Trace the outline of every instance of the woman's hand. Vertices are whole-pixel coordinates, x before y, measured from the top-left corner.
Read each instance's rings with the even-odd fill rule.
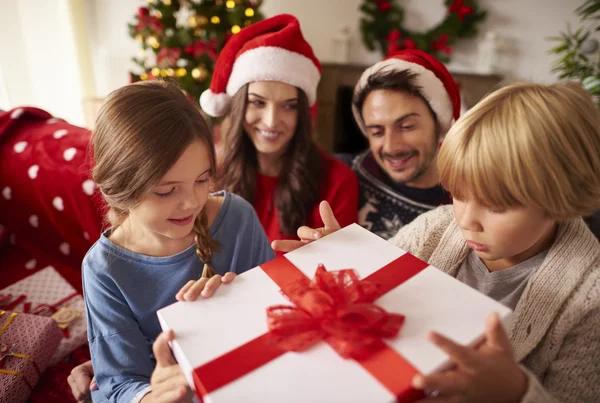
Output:
[[[413,388],[432,390],[437,391],[437,396],[424,399],[420,403],[496,402],[501,403],[520,402],[527,389],[527,378],[516,361],[513,349],[508,336],[504,330],[497,314],[491,314],[486,321],[486,341],[477,348],[462,346],[436,333],[430,334],[430,340],[450,356],[456,367],[450,370],[427,376],[416,375],[413,380]]]
[[[146,395],[141,401],[143,403],[176,403],[191,402],[193,398],[193,393],[189,387],[186,379],[179,366],[173,357],[169,348],[168,342],[174,339],[173,331],[169,330],[160,334],[153,344],[153,351],[156,361],[156,366],[151,377],[151,383],[152,391]]]
[[[300,240],[274,240],[271,245],[275,251],[284,252],[290,252],[306,244],[330,234],[340,229],[341,228],[330,206],[327,201],[321,201],[319,208],[321,219],[324,223],[324,227],[315,229],[305,226],[300,227],[297,232],[297,234]]]
[[[200,296],[207,298],[211,296],[221,284],[227,284],[232,282],[235,278],[236,274],[232,272],[228,272],[223,276],[217,274],[210,278],[202,278],[198,280],[191,280],[180,289],[176,295],[176,299],[179,301],[194,301]]]

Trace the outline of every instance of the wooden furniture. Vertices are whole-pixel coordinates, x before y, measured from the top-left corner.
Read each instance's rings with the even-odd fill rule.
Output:
[[[315,135],[315,139],[322,148],[330,152],[334,151],[334,140],[337,130],[339,134],[341,124],[340,119],[348,120],[351,115],[351,111],[340,110],[338,103],[338,94],[349,95],[363,72],[368,66],[360,65],[324,63],[322,77],[317,91],[318,107],[318,122]],[[503,79],[501,75],[484,75],[472,73],[456,72],[451,72],[460,87],[464,105],[468,108],[472,107],[489,92],[499,87]],[[347,100],[344,101],[345,107],[349,107]],[[340,118],[340,111],[344,117]]]

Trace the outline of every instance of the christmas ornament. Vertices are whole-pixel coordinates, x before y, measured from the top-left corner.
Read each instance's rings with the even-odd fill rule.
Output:
[[[462,38],[473,37],[477,34],[477,25],[486,18],[486,12],[480,9],[476,0],[444,0],[443,3],[447,10],[445,18],[438,24],[429,30],[422,32],[411,32],[403,26],[404,10],[397,4],[397,0],[364,0],[360,8],[363,15],[360,22],[360,28],[363,40],[367,48],[372,51],[377,49],[385,56],[402,49],[420,49],[433,55],[440,60],[445,62],[449,61],[452,51],[452,47],[456,41]]]

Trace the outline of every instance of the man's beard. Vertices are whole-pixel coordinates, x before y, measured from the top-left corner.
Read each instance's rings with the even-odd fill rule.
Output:
[[[400,181],[395,180],[391,175],[387,174],[390,178],[394,182],[398,184],[404,184],[413,182],[419,178],[427,172],[433,163],[435,163],[435,159],[437,154],[438,147],[437,146],[437,138],[436,143],[432,148],[433,152],[427,154],[424,159],[422,165],[417,168],[413,175],[408,178],[404,180]],[[381,161],[385,162],[387,158],[394,159],[399,159],[411,157],[413,158],[418,157],[420,153],[416,150],[407,151],[403,151],[395,154],[389,154],[384,152],[380,149],[379,156]]]

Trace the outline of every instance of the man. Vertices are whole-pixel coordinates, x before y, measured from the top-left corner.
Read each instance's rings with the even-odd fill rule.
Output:
[[[368,229],[386,239],[396,234],[399,229],[421,214],[442,204],[449,204],[452,200],[439,183],[436,161],[439,144],[454,120],[458,119],[460,112],[460,93],[457,85],[445,67],[429,54],[418,50],[403,50],[395,53],[365,70],[355,88],[353,99],[353,112],[357,123],[369,142],[369,149],[355,157],[351,162],[344,158],[358,176],[360,184],[359,223]]]

